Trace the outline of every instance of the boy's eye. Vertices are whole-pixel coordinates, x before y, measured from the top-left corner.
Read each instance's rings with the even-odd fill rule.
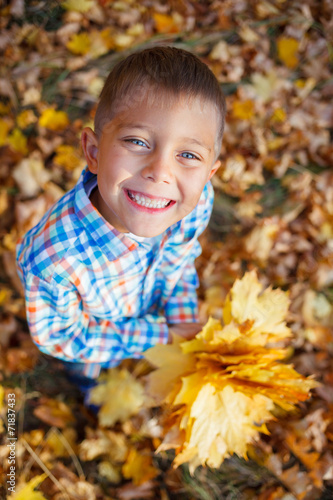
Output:
[[[194,159],[198,160],[199,158],[193,154],[189,152],[185,152],[181,153],[181,155],[183,158],[190,159]]]
[[[142,140],[133,138],[129,138],[131,139],[126,139],[125,142],[129,142],[134,144],[140,146],[146,147],[146,145]]]

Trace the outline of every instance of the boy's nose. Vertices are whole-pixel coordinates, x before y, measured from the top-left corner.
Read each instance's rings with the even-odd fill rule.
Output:
[[[145,179],[149,179],[156,183],[169,183],[173,180],[173,176],[170,159],[166,158],[161,155],[154,155],[154,157],[151,157],[146,165],[142,170],[142,174]]]

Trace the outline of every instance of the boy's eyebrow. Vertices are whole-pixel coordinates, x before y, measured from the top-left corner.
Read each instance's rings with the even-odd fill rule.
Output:
[[[211,148],[210,148],[207,146],[202,142],[194,138],[188,137],[184,137],[180,139],[188,142],[199,145],[200,146],[207,150],[209,152],[211,152]]]
[[[125,128],[132,129],[139,129],[151,131],[152,129],[148,126],[140,124],[126,123],[120,123],[117,128],[118,129],[127,129]],[[188,137],[182,137],[181,140],[201,146],[209,152],[211,152],[211,149],[202,142],[201,141],[194,138]]]
[[[116,128],[119,130],[120,129],[139,129],[151,131],[152,129],[148,126],[146,125],[121,122]]]

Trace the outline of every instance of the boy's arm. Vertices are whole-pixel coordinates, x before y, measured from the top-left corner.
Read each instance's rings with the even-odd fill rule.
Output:
[[[74,289],[56,285],[52,285],[38,277],[29,275],[25,284],[26,290],[27,318],[33,340],[43,352],[66,361],[92,363],[107,363],[133,357],[140,357],[143,351],[159,343],[168,343],[168,326],[159,316],[147,315],[141,318],[124,318],[118,321],[111,321],[96,317],[92,318],[84,311],[81,298]]]
[[[164,286],[164,298],[163,303],[164,313],[171,330],[172,330],[188,339],[192,338],[203,328],[198,322],[198,308],[197,289],[199,285],[199,281],[195,266],[195,260],[201,253],[201,247],[197,239],[207,226],[212,212],[214,196],[214,192],[210,181],[206,185],[199,203],[194,211],[183,220],[183,225],[184,243],[169,252],[167,262],[165,268],[161,270],[164,275],[164,281],[172,286]],[[178,261],[181,255],[180,259],[187,262],[183,269],[180,279],[176,282],[172,283],[172,265]],[[192,233],[191,241],[185,238]],[[174,252],[175,258],[171,258]]]
[[[202,326],[198,321],[198,305],[197,294],[198,278],[194,263],[187,265],[180,280],[177,283],[171,296],[165,306],[165,314],[169,328],[169,343],[172,338],[172,332],[189,340],[195,337],[195,335],[201,331]]]

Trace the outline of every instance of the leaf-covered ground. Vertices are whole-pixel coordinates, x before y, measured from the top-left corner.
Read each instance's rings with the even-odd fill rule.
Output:
[[[10,493],[11,454],[9,428],[15,426],[15,498],[24,500],[187,499],[325,500],[333,497],[333,148],[333,82],[332,73],[333,3],[329,0],[224,1],[92,0],[13,0],[0,3],[0,159],[0,298],[1,440],[0,451],[1,499]],[[203,252],[198,261],[201,320],[205,323],[210,315],[220,320],[224,301],[234,281],[255,268],[263,285],[279,287],[288,292],[291,303],[287,319],[293,335],[289,345],[289,360],[302,375],[312,375],[322,384],[312,391],[312,397],[290,413],[280,412],[268,427],[270,432],[249,448],[247,460],[234,456],[224,461],[219,469],[198,468],[192,477],[185,465],[172,469],[172,453],[153,453],[162,440],[157,410],[141,409],[133,416],[113,418],[110,411],[107,425],[84,407],[79,392],[71,385],[58,362],[40,354],[29,338],[21,289],[16,273],[14,251],[17,238],[33,226],[56,200],[74,185],[84,165],[79,145],[80,129],[91,122],[104,78],[116,62],[134,50],[158,43],[168,43],[194,52],[213,69],[227,97],[228,117],[221,157],[223,165],[214,178],[215,206],[209,229],[201,240]],[[148,370],[146,364],[125,362],[123,371],[117,373],[141,401],[137,380]]]

